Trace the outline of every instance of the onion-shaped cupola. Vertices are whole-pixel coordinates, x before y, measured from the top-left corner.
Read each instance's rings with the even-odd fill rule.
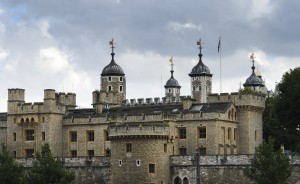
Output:
[[[114,55],[115,55],[114,51],[114,47],[112,44],[112,52],[111,54],[112,58],[110,64],[105,67],[104,68],[101,74],[101,76],[123,76],[125,75],[122,68],[117,64],[116,63],[114,59]],[[110,41],[113,42],[113,41],[114,40]]]
[[[264,85],[264,83],[261,77],[257,76],[255,72],[254,59],[255,57],[253,53],[252,54],[250,57],[252,60],[253,64],[251,68],[252,69],[252,73],[250,77],[247,78],[245,83],[242,85],[245,87],[254,87],[258,86],[263,87]]]
[[[212,76],[212,74],[210,72],[209,68],[203,63],[202,58],[203,54],[202,53],[202,46],[203,42],[201,42],[201,38],[197,43],[198,46],[199,44],[200,53],[198,54],[199,58],[199,61],[197,65],[193,67],[192,71],[189,74],[190,77],[205,76]]]
[[[169,80],[167,81],[165,86],[163,87],[168,88],[178,88],[180,89],[181,87],[176,79],[174,78],[173,73],[174,73],[173,66],[173,59],[172,56],[170,60],[171,64],[171,69],[170,73],[171,71],[171,76]]]

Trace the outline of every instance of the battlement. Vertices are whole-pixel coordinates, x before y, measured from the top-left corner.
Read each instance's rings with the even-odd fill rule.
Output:
[[[8,102],[24,102],[25,98],[25,89],[17,88],[10,88],[12,89],[8,89]]]
[[[209,103],[222,102],[233,102],[235,106],[252,106],[265,108],[265,97],[264,95],[256,94],[243,94],[238,92],[234,92],[232,93],[226,93],[216,94],[218,93],[210,94],[208,97],[208,101]]]
[[[109,127],[109,137],[111,138],[130,137],[156,137],[161,137],[168,138],[169,132],[169,126],[165,124],[155,124],[151,123],[147,124],[143,123],[144,124],[130,123],[123,123],[119,124],[115,123],[117,124],[111,125]]]
[[[175,97],[171,99],[169,98],[164,97],[160,98],[161,97],[150,98],[146,98],[130,99],[131,100],[126,99],[122,101],[121,106],[131,106],[148,105],[156,105],[173,104],[179,104],[185,99],[192,98],[189,96],[180,96],[179,98],[175,98]]]

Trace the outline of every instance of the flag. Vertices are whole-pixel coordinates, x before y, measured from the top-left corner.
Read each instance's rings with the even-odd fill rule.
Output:
[[[221,37],[219,37],[218,48],[218,54],[220,52],[221,46]]]

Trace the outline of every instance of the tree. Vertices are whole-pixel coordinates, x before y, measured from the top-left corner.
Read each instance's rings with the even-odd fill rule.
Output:
[[[33,162],[33,166],[30,170],[28,174],[28,181],[26,182],[33,184],[64,184],[71,183],[75,178],[75,177],[74,173],[65,169],[61,161],[56,159],[52,156],[49,144],[43,144],[41,153],[37,153],[37,156],[36,161]]]
[[[281,131],[280,135],[281,135],[280,140],[285,146],[287,148],[292,150],[296,150],[297,146],[299,147],[300,137],[300,67],[292,69],[284,74],[281,81],[277,87],[278,94],[275,101],[275,106],[276,120],[279,123]]]
[[[2,151],[0,154],[0,179],[1,183],[10,184],[21,184],[24,176],[24,169],[22,165],[15,162],[14,158],[12,157],[6,149],[5,146],[1,145],[3,146]]]
[[[275,151],[274,148],[274,140],[270,137],[268,141],[264,141],[261,145],[256,148],[254,156],[250,166],[245,168],[244,173],[244,175],[248,177],[251,180],[258,184],[286,184],[288,179],[291,174],[291,167],[288,159],[281,150]]]

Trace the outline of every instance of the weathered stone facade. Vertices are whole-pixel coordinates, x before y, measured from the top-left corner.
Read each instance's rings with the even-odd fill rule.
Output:
[[[43,102],[25,103],[25,89],[8,89],[7,113],[0,114],[0,142],[5,143],[9,151],[13,153],[17,158],[33,157],[44,143],[48,142],[54,156],[67,159],[71,158],[81,163],[81,158],[86,159],[83,166],[67,166],[75,170],[79,178],[90,178],[86,181],[101,180],[109,181],[114,184],[123,183],[138,183],[142,181],[146,183],[172,183],[176,173],[191,172],[188,165],[180,166],[178,171],[172,160],[173,156],[180,155],[191,155],[198,151],[201,155],[216,155],[221,156],[243,154],[253,154],[255,147],[262,143],[262,114],[265,104],[265,99],[263,94],[224,93],[220,94],[211,94],[212,76],[207,66],[202,63],[202,54],[199,54],[200,60],[190,73],[193,96],[179,96],[181,85],[174,79],[172,69],[170,78],[166,87],[166,97],[161,98],[131,99],[126,101],[126,80],[125,75],[121,67],[114,62],[114,55],[112,51],[112,61],[102,70],[100,90],[92,92],[93,107],[88,109],[76,109],[76,95],[72,93],[58,93],[51,89],[45,89]],[[104,165],[93,165],[95,158],[106,156],[111,157],[108,166],[106,160]],[[207,176],[215,172],[207,167]],[[234,172],[234,170],[221,170],[219,172]],[[189,175],[183,181],[189,180],[193,176]],[[185,163],[185,157],[179,157],[181,161]],[[94,174],[89,177],[89,172]],[[107,178],[102,180],[98,177]]]

